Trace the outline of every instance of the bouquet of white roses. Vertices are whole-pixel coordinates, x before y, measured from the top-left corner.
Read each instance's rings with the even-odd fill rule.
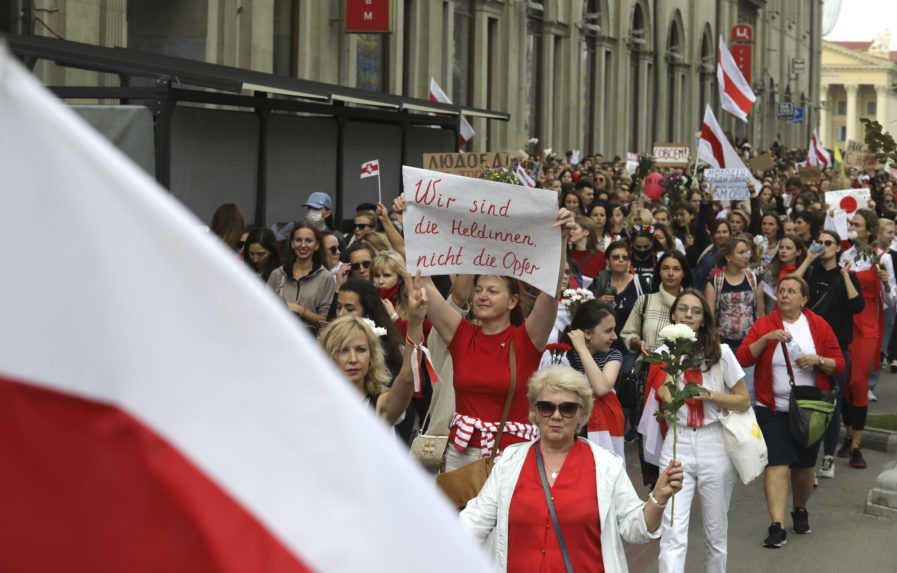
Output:
[[[568,310],[571,318],[576,314],[581,304],[594,299],[594,295],[590,290],[582,288],[578,288],[574,289],[565,289],[562,294],[561,302]]]
[[[701,356],[692,356],[693,346],[697,339],[694,331],[688,326],[684,324],[672,324],[661,329],[659,335],[666,343],[666,350],[660,353],[654,353],[644,357],[645,361],[652,364],[662,364],[662,370],[669,375],[668,379],[664,384],[673,399],[669,402],[663,402],[655,415],[658,421],[666,421],[668,425],[672,426],[673,434],[673,461],[676,460],[678,412],[687,399],[693,398],[701,393],[700,386],[692,382],[687,383],[681,390],[678,383],[683,373],[701,365]],[[675,493],[672,500],[671,515],[671,524],[673,519],[675,506]]]

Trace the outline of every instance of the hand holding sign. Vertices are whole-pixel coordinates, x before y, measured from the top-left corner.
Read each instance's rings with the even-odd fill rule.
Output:
[[[557,285],[561,252],[561,228],[571,226],[573,215],[565,210],[558,211],[556,194],[548,191],[403,166],[403,180],[407,195],[404,222],[406,245],[406,262],[409,272],[419,270],[423,275],[464,273],[509,276],[523,280],[554,296]]]

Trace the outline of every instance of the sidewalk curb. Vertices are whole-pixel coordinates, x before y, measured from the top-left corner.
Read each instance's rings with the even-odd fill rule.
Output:
[[[888,453],[893,453],[897,452],[897,432],[875,428],[867,427],[863,430],[862,447]],[[847,436],[846,429],[842,427],[840,437],[841,441]]]

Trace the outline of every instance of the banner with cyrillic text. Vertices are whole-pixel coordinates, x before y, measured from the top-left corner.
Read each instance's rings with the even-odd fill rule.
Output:
[[[727,200],[733,201],[747,200],[751,197],[748,187],[748,183],[752,178],[749,170],[744,168],[733,168],[721,169],[709,168],[704,171],[704,178],[710,185],[713,191],[713,199],[722,201]]]
[[[522,280],[553,296],[557,287],[561,250],[561,230],[553,227],[558,206],[555,192],[431,171],[403,165],[403,179],[406,202],[403,224],[405,232],[407,269],[413,276],[419,269],[422,275],[451,274],[480,274],[508,276]]]

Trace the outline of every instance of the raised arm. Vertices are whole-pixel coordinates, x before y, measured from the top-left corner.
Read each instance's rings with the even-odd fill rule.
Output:
[[[444,299],[430,277],[422,277],[419,270],[412,283],[414,289],[419,286],[425,289],[428,303],[427,315],[439,335],[447,345],[450,344],[462,319],[461,315]]]
[[[592,388],[593,392],[596,396],[601,397],[610,392],[614,385],[622,364],[620,361],[616,361],[608,362],[603,370],[597,364],[589,351],[586,342],[584,333],[580,330],[576,329],[569,332],[568,335],[574,348],[578,354],[582,363],[585,374]]]
[[[397,230],[389,216],[386,207],[380,202],[376,208],[377,215],[383,227],[389,241],[393,249],[405,258],[405,243],[402,234]]]
[[[562,207],[557,213],[553,227],[562,227],[562,239],[558,278],[554,296],[542,292],[537,296],[532,309],[525,322],[527,332],[536,349],[543,351],[556,321],[558,303],[557,298],[563,287],[563,269],[566,256],[569,227],[575,224],[574,214]]]

